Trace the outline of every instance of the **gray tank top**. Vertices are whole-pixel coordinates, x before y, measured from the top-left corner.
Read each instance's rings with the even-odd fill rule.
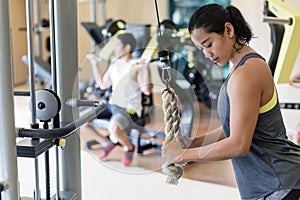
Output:
[[[276,105],[270,110],[259,115],[252,141],[249,153],[245,156],[241,157],[233,158],[232,162],[240,194],[242,199],[252,200],[261,198],[281,189],[300,189],[300,146],[297,145],[288,140],[278,101],[277,101]],[[218,106],[218,112],[224,131],[225,138],[230,136],[230,110],[229,97],[227,93],[227,86],[230,74],[219,93]],[[244,64],[246,60],[253,58],[259,58],[263,59],[259,54],[251,53],[243,57],[231,74],[238,68]]]

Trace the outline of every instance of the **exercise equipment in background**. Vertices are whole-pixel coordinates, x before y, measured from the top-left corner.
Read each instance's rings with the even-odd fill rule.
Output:
[[[158,33],[158,29],[156,32],[156,40],[155,42],[160,43],[163,48],[169,51],[170,61],[170,67],[174,69],[178,72],[184,76],[177,76],[176,79],[177,83],[180,84],[186,85],[186,81],[193,88],[195,95],[195,99],[202,103],[209,108],[215,109],[216,107],[218,95],[219,90],[223,82],[223,72],[221,68],[211,61],[204,56],[203,53],[196,48],[195,47],[190,38],[186,28],[179,29],[176,24],[169,19],[164,19],[160,24],[158,28],[161,28],[161,37],[159,38],[157,37]],[[147,56],[157,54],[157,51],[151,52],[151,49],[146,51]],[[150,48],[154,46],[154,42],[153,42],[152,46],[149,45]],[[158,43],[157,48],[161,48]]]
[[[77,33],[77,23],[74,19],[76,7],[74,2],[66,0],[55,3],[49,0],[50,29],[50,35],[56,45],[51,52],[51,57],[58,62],[55,66],[51,62],[51,72],[37,65],[45,65],[42,61],[34,58],[33,52],[32,41],[31,9],[32,5],[32,1],[26,1],[27,29],[28,57],[24,57],[24,61],[28,63],[29,72],[29,80],[30,92],[14,92],[14,95],[26,95],[30,96],[30,104],[32,120],[29,128],[15,128],[16,137],[18,137],[16,148],[18,157],[32,158],[34,161],[35,179],[34,200],[41,200],[39,181],[39,169],[38,156],[45,154],[45,159],[46,199],[64,199],[68,200],[75,199],[81,199],[81,191],[80,166],[80,143],[78,138],[75,134],[77,129],[82,125],[93,119],[97,115],[104,110],[105,106],[104,102],[83,102],[78,100],[78,87],[72,87],[78,84],[76,77],[78,66],[77,59],[72,59],[77,52],[77,44],[74,44],[74,37],[70,37],[68,32],[69,31]],[[56,147],[56,176],[55,180],[56,184],[56,194],[51,197],[50,186],[49,158],[48,151],[51,147]],[[35,90],[35,69],[40,70],[42,78],[46,78],[52,81],[51,89]],[[79,117],[78,110],[73,110],[73,114],[68,106],[75,104],[94,105],[90,111]],[[56,23],[68,24],[68,31],[64,29],[66,27],[56,26],[55,30],[50,26],[54,24],[54,14],[57,14],[55,18]],[[67,17],[61,14],[67,7],[70,9]],[[56,51],[61,52],[60,57],[55,59]],[[40,122],[43,122],[43,129],[40,129]],[[50,130],[48,122],[52,122],[52,127]],[[18,185],[9,188],[18,188]],[[72,175],[78,173],[78,177]],[[12,176],[8,179],[16,178]],[[70,141],[65,144],[66,141]],[[64,147],[63,149],[58,147]],[[17,174],[12,175],[17,176]]]
[[[41,87],[39,88],[51,89],[52,85],[51,69],[51,65],[50,64],[39,57],[35,56],[34,59],[34,77],[35,83],[39,83],[37,84]],[[22,60],[28,67],[28,57],[29,56],[26,55],[22,56]]]
[[[272,54],[269,63],[271,65],[271,69],[274,74],[274,79],[275,83],[289,83],[292,71],[294,67],[296,59],[297,58],[300,46],[300,41],[298,38],[300,34],[300,11],[297,10],[281,0],[264,0],[264,16],[263,21],[269,23],[271,30],[271,41],[273,44]]]
[[[108,19],[104,25],[100,26],[99,26],[94,22],[81,22],[81,24],[89,34],[91,38],[94,40],[97,46],[114,35],[120,30],[125,30],[126,24],[126,23],[124,20],[120,19],[116,20]]]
[[[286,97],[288,94],[287,90],[296,89],[287,84],[293,81],[291,78],[300,47],[300,42],[298,38],[300,34],[300,12],[283,1],[279,0],[264,0],[264,13],[263,22],[268,23],[271,31],[271,42],[273,46],[271,55],[268,63],[269,63],[274,79],[275,83],[277,83],[277,89],[280,97],[280,107],[282,110],[300,110],[300,105],[297,101],[297,99],[294,103],[292,99],[286,100]],[[290,111],[282,112],[288,134],[293,131],[296,125],[292,123],[298,123],[299,121],[294,122],[294,116]],[[293,115],[291,120],[288,115]]]

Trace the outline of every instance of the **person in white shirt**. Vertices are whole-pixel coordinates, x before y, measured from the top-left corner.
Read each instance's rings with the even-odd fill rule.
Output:
[[[112,93],[109,102],[111,108],[112,116],[110,120],[108,129],[110,139],[103,146],[103,151],[100,157],[101,160],[105,160],[110,152],[116,147],[116,143],[120,143],[124,149],[124,156],[122,160],[122,165],[127,166],[131,164],[135,147],[129,140],[128,135],[131,129],[139,125],[134,122],[141,117],[142,107],[142,92],[146,95],[151,94],[152,90],[151,76],[148,64],[142,59],[134,59],[131,54],[136,45],[136,41],[134,37],[131,33],[124,33],[119,35],[118,34],[114,53],[116,59],[112,60],[111,64],[105,72],[101,74],[98,68],[98,59],[96,55],[90,53],[87,57],[90,61],[92,66],[93,74],[95,80],[100,89],[107,89],[112,87]],[[84,126],[91,132],[100,137],[95,128],[88,123]]]

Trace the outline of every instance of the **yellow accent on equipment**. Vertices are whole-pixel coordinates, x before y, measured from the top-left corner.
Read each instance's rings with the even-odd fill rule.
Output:
[[[300,34],[300,11],[297,10],[281,0],[268,0],[268,7],[271,12],[279,19],[286,19],[292,22],[284,24],[285,30],[278,58],[274,75],[274,79],[275,83],[286,83],[290,82],[290,76],[296,60],[300,46],[300,42],[299,38]]]

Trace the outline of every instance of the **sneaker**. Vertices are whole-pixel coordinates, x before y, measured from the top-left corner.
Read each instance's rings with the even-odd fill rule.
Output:
[[[115,145],[113,142],[109,141],[109,144],[102,148],[103,149],[103,153],[102,154],[99,158],[101,160],[105,160],[110,152],[116,147],[116,143]]]
[[[133,155],[135,150],[135,146],[133,145],[132,144],[132,149],[130,151],[126,151],[124,152],[124,156],[122,160],[122,164],[125,166],[126,166],[130,165],[133,159]]]

